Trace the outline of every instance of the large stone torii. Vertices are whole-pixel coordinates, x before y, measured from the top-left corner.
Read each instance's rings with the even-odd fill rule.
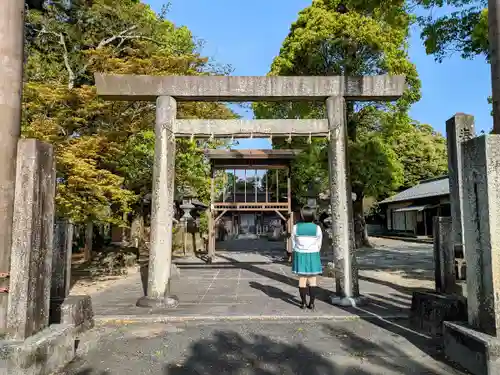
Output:
[[[329,137],[329,171],[332,219],[332,242],[336,275],[336,296],[331,300],[335,304],[350,306],[360,302],[357,267],[354,253],[352,205],[352,199],[347,157],[347,133],[345,115],[345,101],[393,101],[401,96],[406,86],[404,76],[374,76],[354,77],[332,76],[298,76],[294,77],[276,76],[254,77],[222,76],[153,76],[96,74],[95,78],[98,95],[107,100],[142,101],[156,101],[155,148],[153,179],[150,250],[147,292],[136,304],[145,307],[175,307],[178,303],[177,297],[170,295],[170,283],[172,256],[172,237],[175,161],[175,137],[214,137],[324,136]],[[177,101],[218,101],[235,102],[258,101],[309,101],[326,100],[326,120],[176,120]]]

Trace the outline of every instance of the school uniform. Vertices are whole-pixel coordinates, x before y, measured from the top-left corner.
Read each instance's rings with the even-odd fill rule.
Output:
[[[314,276],[322,273],[322,269],[320,253],[322,242],[322,231],[320,227],[314,223],[307,223],[303,222],[295,224],[292,231],[292,245],[293,253],[292,272],[300,276]]]

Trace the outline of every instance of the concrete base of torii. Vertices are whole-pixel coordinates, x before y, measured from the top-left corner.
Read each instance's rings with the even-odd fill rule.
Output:
[[[352,297],[342,297],[335,295],[331,295],[330,298],[331,303],[336,306],[349,307],[357,307],[362,306],[367,303],[367,299],[366,298],[362,296]]]
[[[149,308],[156,309],[171,309],[177,307],[179,303],[179,300],[177,296],[168,296],[159,298],[155,298],[146,296],[142,296],[137,302],[136,306]]]

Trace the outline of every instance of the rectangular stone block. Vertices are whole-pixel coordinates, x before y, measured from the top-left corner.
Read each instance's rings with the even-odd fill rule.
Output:
[[[458,291],[455,275],[455,260],[453,244],[452,219],[451,217],[433,217],[434,234],[434,238],[433,242],[434,248],[435,283],[437,292],[451,294]]]
[[[29,139],[21,139],[18,143],[14,216],[13,225],[9,301],[7,324],[7,330],[10,338],[22,340],[46,328],[49,320],[49,306],[51,282],[54,214],[55,181],[56,177],[55,162],[52,146],[37,140]]]
[[[74,325],[78,334],[94,327],[94,317],[91,296],[87,295],[79,295],[77,296],[70,296],[65,299],[61,306],[61,323]]]
[[[446,321],[463,321],[467,320],[467,302],[465,298],[461,296],[449,295],[439,293],[427,292],[413,292],[410,316],[410,321],[413,326],[428,333],[433,336],[443,336],[443,323]]]
[[[49,375],[61,370],[71,361],[75,358],[75,338],[73,326],[61,324],[56,324],[48,327],[23,341],[0,341],[0,374],[17,375]]]
[[[470,326],[486,333],[496,336],[500,333],[500,240],[500,135],[485,135],[470,140],[463,143],[463,162],[464,192],[463,203],[465,220],[464,225],[465,253],[467,265],[467,281],[468,315]]]
[[[448,162],[451,214],[453,218],[452,227],[453,225],[453,247],[457,257],[463,258],[463,246],[464,242],[463,235],[464,231],[463,226],[463,178],[462,143],[475,137],[474,122],[474,117],[463,113],[458,113],[446,122],[447,147],[448,153]]]
[[[152,101],[161,96],[170,96],[180,101],[228,101],[232,102],[245,101],[292,101],[323,100],[329,97],[338,96],[344,96],[357,101],[371,101],[375,100],[386,101],[397,100],[403,93],[406,87],[406,80],[404,76],[391,76],[387,75],[369,76],[270,76],[165,76],[115,75],[95,73],[95,79],[98,95],[108,100],[135,100]]]
[[[266,119],[254,120],[238,119],[224,120],[202,119],[177,119],[174,124],[174,131],[177,137],[190,137],[195,134],[197,138],[223,137],[232,138],[267,137],[272,136],[277,137],[281,135],[286,137],[290,134],[297,136],[326,136],[328,133],[328,121],[325,119]]]
[[[59,220],[55,223],[54,230],[54,239],[52,261],[51,299],[63,299],[69,295],[71,276],[71,263],[73,239],[73,224],[66,220]]]
[[[451,361],[459,365],[474,375],[500,374],[500,340],[497,338],[470,328],[467,323],[449,322],[444,322],[444,351],[447,358]]]

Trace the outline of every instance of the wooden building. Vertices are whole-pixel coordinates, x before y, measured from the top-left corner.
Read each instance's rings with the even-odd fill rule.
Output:
[[[224,238],[228,233],[232,236],[257,236],[268,231],[272,227],[284,227],[289,234],[293,224],[293,220],[291,194],[290,163],[300,152],[300,150],[217,150],[207,150],[206,155],[210,162],[212,171],[211,202],[209,210],[209,259],[215,254],[215,240]],[[238,171],[243,171],[245,177],[243,189],[236,189],[237,180],[228,181],[226,172],[221,195],[215,196],[215,190],[214,179],[216,170],[230,171],[234,177]],[[265,174],[263,180],[258,184],[254,181],[252,188],[248,190],[246,184],[248,171],[260,171],[274,171],[273,176],[276,180],[273,185],[277,191],[270,192],[269,172]],[[286,180],[286,191],[280,191],[282,178]],[[291,242],[287,240],[287,250],[291,251]]]
[[[433,217],[438,216],[451,216],[449,189],[449,181],[447,176],[442,176],[437,178],[421,181],[416,185],[382,201],[379,204],[382,210],[385,215],[387,232],[392,233],[408,234],[414,236],[433,236]]]

